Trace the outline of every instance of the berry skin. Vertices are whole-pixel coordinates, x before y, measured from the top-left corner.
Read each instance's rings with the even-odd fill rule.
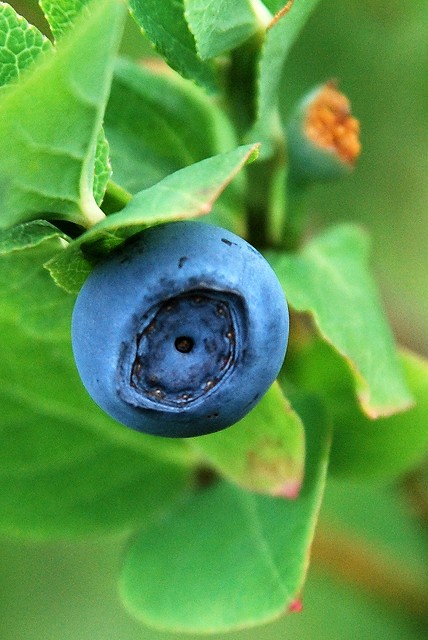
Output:
[[[215,432],[235,423],[250,411],[276,378],[285,356],[289,325],[287,305],[278,280],[265,259],[247,242],[225,229],[198,222],[188,221],[158,225],[139,233],[95,268],[86,281],[76,301],[72,319],[72,344],[77,367],[85,387],[98,405],[118,421],[139,431],[169,437],[190,437]]]

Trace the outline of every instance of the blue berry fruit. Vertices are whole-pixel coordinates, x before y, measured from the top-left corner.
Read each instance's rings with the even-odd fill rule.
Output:
[[[288,309],[279,282],[265,259],[247,242],[227,230],[198,222],[176,222],[150,228],[132,238],[93,270],[77,298],[72,321],[72,343],[77,366],[83,382],[93,399],[109,414],[122,423],[139,431],[170,437],[185,437],[206,434],[230,426],[248,413],[275,380],[284,358],[288,336]]]

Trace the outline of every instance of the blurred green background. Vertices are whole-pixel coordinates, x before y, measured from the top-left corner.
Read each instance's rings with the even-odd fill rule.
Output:
[[[422,0],[323,0],[313,15],[290,58],[283,80],[282,108],[287,111],[295,101],[314,84],[335,77],[352,101],[354,113],[361,120],[363,151],[356,173],[344,182],[316,187],[309,198],[315,225],[320,227],[339,219],[361,222],[373,236],[373,265],[387,311],[400,342],[428,356],[428,259],[425,251],[428,232],[428,1]],[[122,538],[82,543],[37,544],[3,539],[0,544],[0,640],[137,640],[169,640],[177,636],[150,631],[129,617],[119,604],[115,582],[123,547]],[[328,640],[351,638],[365,639],[426,638],[426,633],[400,604],[392,611],[358,587],[335,578],[334,570],[315,558],[303,598],[304,611],[263,628],[228,635],[234,640],[267,640],[285,638]],[[407,504],[394,489],[369,489],[330,482],[323,512],[325,518],[333,513],[338,522],[400,554],[410,566],[426,554],[427,540]],[[12,5],[30,20],[42,24],[36,10],[37,0],[11,1]],[[123,48],[129,53],[138,51],[140,41],[135,27],[129,26]],[[352,504],[352,519],[347,512]]]

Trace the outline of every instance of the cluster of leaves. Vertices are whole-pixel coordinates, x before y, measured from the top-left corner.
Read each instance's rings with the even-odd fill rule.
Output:
[[[131,432],[110,420],[88,399],[75,370],[70,347],[69,322],[75,296],[94,263],[134,233],[157,223],[199,216],[253,238],[246,214],[253,202],[245,165],[256,158],[260,143],[262,160],[248,169],[265,171],[277,145],[277,104],[282,70],[289,50],[318,0],[283,4],[282,0],[179,0],[129,0],[130,13],[174,73],[156,57],[142,65],[116,56],[128,7],[119,0],[39,0],[56,42],[55,46],[7,4],[0,3],[0,140],[6,152],[0,158],[0,246],[1,402],[0,531],[39,538],[93,535],[139,530],[129,545],[121,576],[122,598],[135,616],[162,628],[187,631],[220,631],[267,622],[290,608],[301,593],[328,468],[343,476],[390,479],[415,465],[427,451],[428,365],[410,352],[398,354],[368,267],[368,240],[361,228],[345,225],[328,230],[296,251],[268,249],[265,253],[284,287],[293,313],[291,344],[283,373],[259,404],[243,421],[223,432],[184,441],[169,441]],[[243,131],[233,123],[229,73],[240,71],[248,59],[254,64],[249,126]],[[201,468],[216,472],[216,484],[200,490]],[[275,207],[266,202],[265,216]]]

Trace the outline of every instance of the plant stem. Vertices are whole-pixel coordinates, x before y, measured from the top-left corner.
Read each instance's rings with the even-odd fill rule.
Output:
[[[89,229],[105,218],[105,214],[101,209],[96,203],[92,193],[92,191],[86,198],[83,193],[82,202],[82,206],[81,211],[82,215],[81,224],[85,229]]]
[[[102,206],[104,211],[107,215],[114,213],[121,210],[129,203],[132,198],[132,195],[124,189],[121,186],[110,180],[109,180],[103,202]]]
[[[247,167],[248,186],[247,193],[248,237],[249,242],[254,245],[259,249],[269,248],[269,226],[268,222],[269,206],[269,201],[271,194],[271,185],[276,159],[272,158],[268,160],[258,160]]]
[[[277,140],[274,149],[273,155],[266,159],[259,159],[247,167],[247,177],[248,181],[247,194],[247,212],[249,227],[249,242],[262,250],[280,246],[279,236],[281,235],[282,213],[284,205],[283,190],[283,181],[279,186],[278,181],[284,173],[285,163],[282,141]]]
[[[413,511],[415,516],[424,528],[428,531],[428,484],[425,470],[423,466],[422,466],[405,475],[401,485]]]
[[[325,523],[318,530],[313,545],[312,553],[314,562],[334,576],[363,589],[378,600],[424,622],[428,622],[428,594],[426,588],[415,580],[411,572],[401,563],[370,544],[337,530]]]
[[[282,232],[281,245],[284,249],[293,251],[299,248],[303,237],[306,220],[307,198],[307,185],[296,180],[289,171],[286,178],[286,213]]]
[[[242,138],[254,122],[257,110],[257,67],[259,59],[260,51],[263,41],[263,34],[257,33],[250,39],[231,53],[230,63],[227,69],[227,73],[225,80],[224,88],[226,100],[226,107],[237,131],[240,138]]]

